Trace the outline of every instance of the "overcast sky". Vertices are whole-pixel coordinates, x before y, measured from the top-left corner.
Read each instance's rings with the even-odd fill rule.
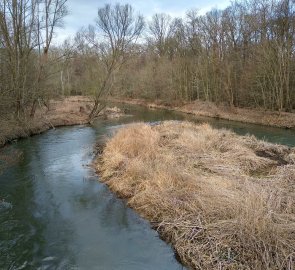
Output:
[[[154,13],[167,13],[174,17],[180,17],[184,16],[187,10],[194,9],[198,9],[201,15],[213,8],[218,8],[223,9],[231,2],[228,0],[160,0],[111,0],[68,0],[69,15],[64,20],[64,27],[56,31],[57,36],[54,43],[59,44],[66,38],[70,36],[74,36],[77,31],[82,27],[93,23],[96,17],[97,11],[98,8],[103,6],[107,3],[113,4],[118,3],[124,4],[128,3],[132,5],[135,11],[141,13],[145,18],[149,19]]]

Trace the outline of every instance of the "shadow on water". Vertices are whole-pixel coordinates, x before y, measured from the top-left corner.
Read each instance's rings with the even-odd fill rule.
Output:
[[[127,207],[124,202],[113,195],[106,186],[98,182],[92,170],[86,165],[90,163],[93,157],[93,146],[98,139],[104,139],[112,133],[114,126],[140,121],[155,122],[165,120],[185,120],[199,122],[208,122],[218,128],[230,128],[240,134],[250,133],[270,141],[295,146],[295,140],[294,131],[285,130],[204,118],[197,118],[184,114],[162,110],[149,110],[143,107],[119,105],[133,116],[110,120],[97,120],[92,128],[79,126],[55,129],[9,146],[10,151],[22,151],[22,158],[18,160],[0,174],[0,269],[137,269],[183,269],[176,259],[171,248],[157,237],[157,233],[149,228],[149,224]]]

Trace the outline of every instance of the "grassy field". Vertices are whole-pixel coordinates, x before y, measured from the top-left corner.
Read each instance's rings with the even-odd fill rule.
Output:
[[[151,222],[162,238],[171,243],[183,264],[195,269],[294,269],[295,255],[295,149],[263,142],[251,136],[239,136],[227,130],[217,130],[206,124],[198,125],[185,122],[168,121],[156,126],[151,126],[140,123],[119,130],[113,138],[108,141],[102,154],[98,158],[96,165],[103,181],[122,198],[126,198],[129,206],[135,209],[138,213]]]

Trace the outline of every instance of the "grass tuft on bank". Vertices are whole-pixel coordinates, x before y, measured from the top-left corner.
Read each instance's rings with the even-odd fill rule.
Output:
[[[293,269],[295,262],[295,149],[260,141],[252,136],[239,136],[230,131],[214,129],[207,124],[197,125],[186,122],[167,121],[155,126],[139,123],[119,130],[115,136],[108,141],[102,154],[98,159],[97,168],[101,175],[101,180],[120,196],[127,199],[129,205],[150,222],[165,240],[171,243],[184,264],[195,269]]]

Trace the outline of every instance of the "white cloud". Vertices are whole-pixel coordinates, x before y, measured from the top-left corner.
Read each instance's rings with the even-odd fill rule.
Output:
[[[129,3],[134,7],[135,11],[141,13],[148,20],[156,13],[166,13],[174,17],[184,17],[187,11],[191,9],[198,9],[200,14],[204,14],[213,8],[217,8],[222,9],[229,5],[229,0],[223,0],[219,1],[215,0],[208,0],[206,1],[198,0],[160,0],[107,0],[103,1],[99,0],[68,0],[68,5],[70,14],[64,19],[65,24],[63,28],[57,29],[56,34],[55,44],[59,44],[63,42],[64,39],[70,36],[73,37],[78,30],[82,27],[94,23],[96,16],[98,7],[102,7],[106,2],[111,4],[118,3],[122,4]]]

